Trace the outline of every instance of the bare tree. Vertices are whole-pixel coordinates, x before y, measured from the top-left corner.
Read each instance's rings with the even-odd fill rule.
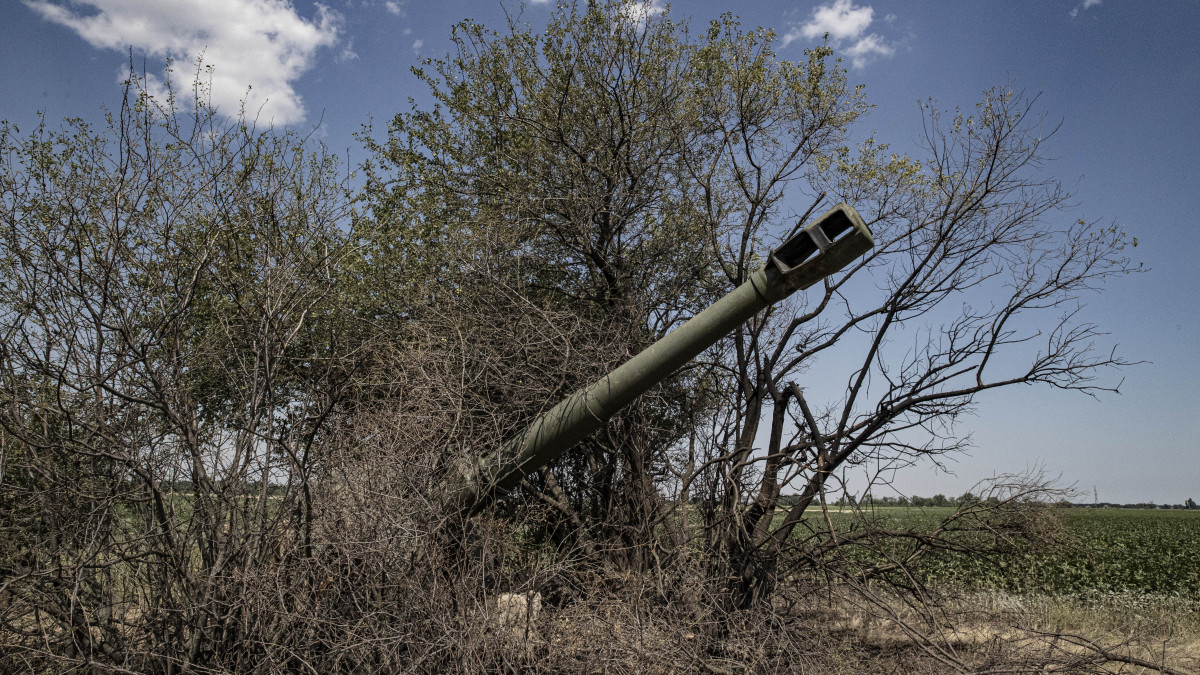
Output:
[[[1041,176],[1042,145],[1054,132],[1033,114],[1033,102],[1005,88],[986,92],[975,114],[944,120],[934,108],[926,109],[926,161],[884,155],[886,148],[867,140],[855,154],[845,149],[817,161],[809,180],[825,193],[858,205],[875,233],[877,245],[859,264],[794,305],[766,314],[735,336],[730,352],[732,421],[703,460],[725,547],[734,566],[739,596],[747,602],[769,589],[779,558],[812,505],[825,506],[827,490],[845,491],[837,479],[839,469],[854,465],[874,466],[879,481],[921,457],[933,457],[962,448],[965,442],[953,424],[987,390],[1005,386],[1041,384],[1092,394],[1116,389],[1096,377],[1128,362],[1095,344],[1101,330],[1078,319],[1081,297],[1129,270],[1120,229],[1085,222],[1055,223],[1068,199],[1055,180]],[[833,355],[852,364],[845,385],[817,382],[799,386],[795,377],[813,362]],[[729,153],[729,173],[751,174],[771,165],[750,142]],[[767,181],[759,191],[744,191],[745,200],[766,200],[779,189]],[[771,408],[765,446],[757,447],[768,401]],[[799,493],[791,507],[778,508],[782,491]],[[748,262],[732,257],[727,267],[744,272]]]

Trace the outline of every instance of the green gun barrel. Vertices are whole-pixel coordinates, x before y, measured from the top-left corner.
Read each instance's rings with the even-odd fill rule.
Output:
[[[764,264],[743,284],[694,317],[593,384],[578,391],[536,419],[525,431],[480,458],[476,466],[464,466],[451,487],[450,506],[471,513],[486,505],[491,498],[516,486],[520,481],[576,445],[633,400],[765,308],[839,270],[873,247],[873,238],[859,214],[849,205],[839,204],[771,252]]]

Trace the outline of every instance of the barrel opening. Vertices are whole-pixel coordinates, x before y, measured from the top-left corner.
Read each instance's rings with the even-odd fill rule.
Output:
[[[853,221],[844,208],[837,207],[823,217],[797,233],[772,252],[771,259],[782,273],[787,273],[819,255],[823,250],[827,250],[855,229]]]

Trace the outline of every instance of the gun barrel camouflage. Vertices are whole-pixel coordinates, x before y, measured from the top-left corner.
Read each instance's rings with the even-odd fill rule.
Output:
[[[839,204],[771,252],[764,264],[742,285],[592,385],[578,391],[536,419],[525,431],[501,445],[498,449],[482,456],[475,467],[465,466],[451,490],[451,506],[470,513],[486,505],[491,498],[514,487],[526,476],[538,470],[577,444],[633,400],[765,308],[839,270],[873,247],[873,238],[859,214],[849,205]]]

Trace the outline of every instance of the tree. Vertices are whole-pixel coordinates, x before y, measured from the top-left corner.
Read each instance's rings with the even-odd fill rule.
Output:
[[[805,135],[797,152],[807,157],[837,138],[846,124],[863,110],[860,98],[845,92],[844,77],[824,65],[828,50],[814,52],[807,66],[784,65],[769,73],[763,33],[742,34],[731,17],[715,23],[703,39],[694,39],[683,25],[660,19],[635,20],[631,4],[611,3],[560,12],[541,37],[512,21],[503,36],[468,22],[454,29],[459,54],[447,61],[432,61],[418,73],[440,104],[435,110],[400,114],[391,122],[387,139],[372,146],[386,173],[373,171],[370,191],[378,236],[415,243],[403,260],[447,249],[476,251],[468,262],[478,281],[454,279],[455,289],[509,287],[541,309],[565,309],[585,321],[592,345],[581,345],[579,332],[571,337],[575,354],[597,354],[579,375],[543,374],[542,406],[620,363],[708,304],[727,284],[745,274],[733,261],[724,269],[712,265],[718,247],[735,246],[745,269],[762,224],[782,195],[769,189],[741,203],[711,203],[714,214],[698,211],[705,198],[700,180],[737,180],[719,160],[728,130],[713,115],[737,105],[737,92],[720,86],[744,76],[757,97],[770,90],[779,108],[761,112],[772,117],[785,107],[796,131]],[[572,522],[583,512],[601,514],[599,537],[620,539],[618,549],[645,561],[644,548],[655,546],[667,507],[658,488],[667,450],[705,416],[706,394],[720,377],[712,368],[697,368],[678,377],[616,420],[609,434],[535,479],[535,487]],[[729,71],[723,60],[732,58],[753,74]],[[534,410],[511,415],[514,420],[529,420]],[[493,406],[512,402],[490,395]],[[527,379],[514,371],[502,379]],[[741,216],[752,223],[737,230]]]
[[[1055,130],[1041,128],[1029,101],[1006,89],[986,91],[973,116],[959,113],[946,122],[932,106],[926,106],[926,158],[921,162],[885,153],[886,147],[868,139],[854,154],[844,146],[832,157],[820,159],[814,182],[837,199],[855,203],[873,228],[877,244],[859,266],[825,284],[824,294],[810,292],[802,307],[765,316],[761,328],[745,331],[751,357],[739,360],[739,369],[764,400],[771,391],[776,410],[759,485],[731,484],[734,494],[756,494],[747,521],[758,529],[736,526],[740,536],[748,537],[747,560],[766,560],[768,570],[813,500],[819,500],[836,468],[867,463],[895,467],[964,447],[952,424],[989,388],[1038,383],[1091,394],[1115,389],[1094,379],[1103,370],[1126,362],[1094,346],[1100,330],[1078,318],[1080,296],[1128,270],[1121,230],[1081,221],[1057,226],[1053,214],[1068,200],[1056,181],[1040,175],[1042,146]],[[814,411],[807,400],[813,393],[787,383],[786,378],[810,361],[847,346],[861,355],[844,388],[829,387],[828,404]],[[771,513],[774,491],[779,484],[801,485],[802,500],[777,521],[756,522],[758,513]],[[792,443],[777,442],[788,415],[780,410],[794,400],[799,409]],[[747,572],[759,563],[750,563],[745,571],[747,593],[770,571]],[[870,287],[858,280],[869,274]]]
[[[246,615],[256,593],[272,591],[249,580],[298,550],[310,552],[315,518],[313,495],[323,439],[337,421],[369,350],[354,337],[351,304],[340,290],[354,250],[344,233],[350,205],[335,159],[308,149],[303,138],[254,128],[245,118],[226,123],[207,103],[203,83],[197,84],[197,110],[188,114],[149,96],[132,80],[123,105],[99,131],[78,120],[57,131],[43,124],[23,138],[13,125],[0,126],[0,208],[2,215],[0,281],[0,443],[4,448],[4,526],[15,534],[2,552],[5,601],[0,613],[6,649],[17,658],[49,658],[166,670],[179,664],[220,663],[255,633],[267,640],[280,624]]]
[[[710,227],[696,212],[694,172],[715,131],[705,128],[700,65],[722,56],[701,50],[680,24],[657,20],[641,23],[632,18],[632,4],[610,4],[557,14],[542,37],[512,22],[503,36],[468,22],[454,29],[459,54],[447,61],[431,61],[417,73],[429,86],[439,108],[397,115],[385,140],[372,145],[382,169],[369,172],[374,221],[367,239],[407,242],[396,264],[439,255],[459,264],[430,268],[438,288],[453,287],[460,317],[501,315],[493,289],[505,288],[540,312],[569,313],[580,328],[561,338],[576,356],[565,368],[529,373],[525,352],[514,358],[495,353],[477,368],[498,371],[480,408],[505,408],[512,432],[543,407],[637,352],[710,302],[726,281],[709,262],[729,226]],[[534,479],[534,488],[569,521],[579,522],[580,513],[605,514],[595,521],[598,532],[575,528],[577,537],[609,539],[634,558],[647,561],[666,505],[656,484],[664,453],[696,418],[714,374],[697,370],[680,376],[619,418],[608,435]],[[496,382],[534,382],[533,399],[520,404]],[[776,78],[800,101],[806,73],[795,69]],[[714,36],[737,29],[729,20],[713,27]],[[471,325],[477,336],[510,329]],[[517,343],[509,335],[498,335],[495,343]],[[440,298],[441,312],[457,311]]]
[[[370,194],[379,231],[421,244],[406,255],[417,258],[455,241],[485,285],[509,288],[538,311],[547,307],[579,316],[590,335],[560,333],[563,344],[589,344],[569,360],[572,386],[608,368],[746,278],[770,244],[799,227],[823,204],[845,200],[864,214],[878,241],[871,254],[806,295],[762,314],[685,372],[650,395],[577,453],[529,480],[527,488],[546,502],[578,540],[609,532],[614,550],[652,553],[626,559],[635,566],[669,558],[689,570],[687,541],[696,535],[686,506],[700,495],[703,561],[714,579],[733,579],[726,591],[736,607],[767,599],[783,570],[819,566],[845,541],[827,532],[798,547],[791,544],[830,490],[845,493],[839,470],[867,464],[892,469],[965,447],[953,424],[990,388],[1039,384],[1092,394],[1116,388],[1095,378],[1124,360],[1094,346],[1100,329],[1079,320],[1079,298],[1128,268],[1123,231],[1087,222],[1062,223],[1058,212],[1069,200],[1056,181],[1039,173],[1053,128],[1044,128],[1030,100],[1005,88],[989,90],[972,114],[944,115],[927,103],[924,158],[899,156],[872,138],[851,147],[847,132],[868,107],[826,47],[809,50],[800,63],[778,59],[770,30],[745,31],[728,15],[697,36],[667,15],[639,16],[627,1],[561,7],[540,37],[513,19],[497,33],[469,22],[455,28],[456,54],[417,70],[439,106],[398,115],[374,149]],[[855,360],[843,382],[797,382],[797,375],[832,357]],[[563,377],[541,372],[544,406],[567,392]],[[525,406],[509,428],[529,419],[539,406]],[[1039,484],[1011,502],[1031,500],[1046,486]],[[779,496],[790,489],[800,495],[790,507]],[[472,281],[450,276],[464,296]]]

